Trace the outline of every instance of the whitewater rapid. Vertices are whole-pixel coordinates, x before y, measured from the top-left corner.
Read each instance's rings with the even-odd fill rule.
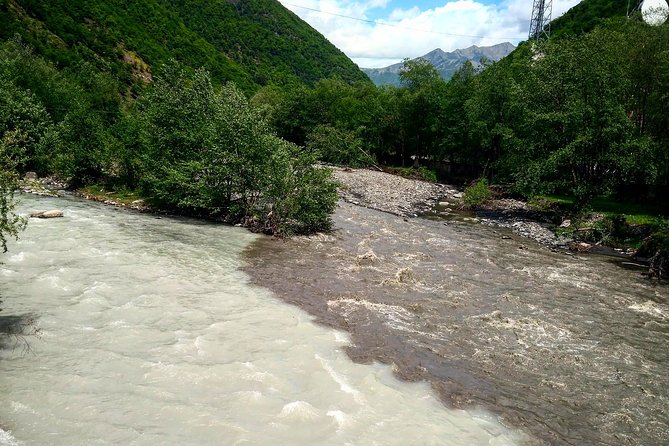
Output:
[[[402,382],[393,377],[392,364],[354,364],[343,351],[351,342],[347,334],[315,324],[310,315],[275,298],[268,290],[249,284],[240,253],[258,237],[242,229],[196,221],[133,213],[71,198],[42,198],[23,196],[20,212],[54,209],[64,209],[65,218],[45,220],[33,219],[19,241],[10,243],[8,254],[0,255],[2,316],[18,316],[35,321],[27,330],[28,353],[15,338],[6,338],[0,353],[0,445],[166,444],[357,445],[513,445],[529,440],[524,434],[501,425],[497,418],[481,410],[450,410],[437,400],[427,384]]]

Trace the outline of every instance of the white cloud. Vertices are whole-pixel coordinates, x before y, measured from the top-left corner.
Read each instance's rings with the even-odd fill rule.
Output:
[[[397,62],[406,57],[417,57],[437,48],[448,51],[473,45],[486,46],[508,41],[515,44],[527,37],[532,6],[532,0],[502,0],[497,4],[486,4],[471,0],[444,1],[443,6],[422,10],[417,5],[407,9],[395,9],[387,13],[385,19],[376,19],[377,24],[316,12],[321,11],[366,20],[379,15],[388,4],[388,0],[351,1],[347,0],[279,0],[286,6],[324,35],[335,45],[361,66],[386,66],[378,63]],[[553,0],[553,17],[559,16],[581,0]],[[313,10],[300,8],[293,5],[307,7]]]

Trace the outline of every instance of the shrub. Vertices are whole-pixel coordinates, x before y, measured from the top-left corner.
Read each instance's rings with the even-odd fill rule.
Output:
[[[462,198],[462,204],[465,209],[472,209],[481,206],[491,199],[492,195],[486,178],[481,178],[466,188]]]
[[[664,279],[669,278],[669,233],[665,232],[656,232],[644,240],[637,253],[637,256],[644,257],[649,259],[649,276]]]
[[[173,61],[156,80],[152,90],[139,99],[138,109],[146,142],[142,183],[144,194],[159,206],[192,214],[221,219],[233,223],[239,222],[252,229],[280,235],[330,229],[329,215],[336,205],[336,187],[331,171],[315,167],[315,155],[303,152],[300,148],[275,136],[259,111],[250,105],[244,94],[231,83],[215,93],[206,70],[199,70],[191,75]]]
[[[26,226],[26,220],[22,217],[16,214],[16,208],[17,202],[15,198],[15,192],[19,184],[19,177],[16,171],[19,156],[15,147],[13,147],[15,142],[11,136],[5,133],[0,140],[0,247],[3,253],[7,251],[7,237],[18,238],[18,234]]]

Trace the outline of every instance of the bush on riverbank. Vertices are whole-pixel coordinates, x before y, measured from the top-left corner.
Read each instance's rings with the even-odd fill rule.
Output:
[[[466,209],[474,209],[488,202],[492,197],[492,193],[489,188],[488,179],[482,178],[465,188],[462,199],[462,207]]]
[[[629,253],[636,251],[636,258],[649,261],[649,277],[669,278],[669,219],[663,216],[662,208],[651,205],[618,201],[606,196],[594,198],[588,210],[579,209],[574,198],[566,196],[538,196],[531,199],[528,203],[531,209],[542,214],[559,226],[555,230],[557,234],[577,242],[586,242],[625,250]]]
[[[206,70],[198,70],[191,74],[174,61],[167,65],[150,90],[138,100],[136,112],[143,144],[141,187],[144,195],[157,207],[243,224],[253,229],[273,234],[301,233],[330,229],[330,216],[336,204],[336,187],[330,171],[315,166],[315,156],[275,136],[257,109],[252,107],[242,92],[231,83],[215,91]]]
[[[26,220],[15,213],[17,202],[15,198],[15,193],[19,186],[19,176],[17,173],[17,166],[23,152],[23,145],[27,135],[19,130],[8,130],[2,121],[3,107],[0,106],[0,248],[3,252],[7,252],[7,244],[8,238],[18,238],[18,234],[25,226]]]

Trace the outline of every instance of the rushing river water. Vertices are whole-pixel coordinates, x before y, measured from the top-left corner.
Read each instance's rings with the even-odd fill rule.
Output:
[[[31,220],[20,241],[10,244],[10,252],[0,257],[2,316],[32,318],[39,335],[27,337],[30,353],[13,338],[5,338],[0,354],[0,445],[87,445],[94,444],[153,445],[161,444],[352,445],[510,445],[534,441],[525,434],[507,428],[482,409],[446,409],[426,383],[408,383],[395,379],[391,367],[377,363],[354,364],[344,352],[350,341],[345,333],[314,324],[310,315],[277,299],[269,291],[249,284],[241,253],[258,238],[244,230],[183,219],[164,218],[127,212],[75,199],[23,197],[22,211],[64,209],[65,219]]]
[[[501,230],[460,221],[448,222],[401,218],[343,203],[335,216],[335,234],[278,242],[268,239],[258,240],[248,255],[253,282],[272,288],[280,297],[305,309],[324,324],[351,332],[352,345],[346,349],[350,357],[361,363],[376,361],[392,364],[397,374],[408,380],[428,381],[450,407],[487,407],[513,425],[524,427],[545,443],[565,445],[668,445],[669,439],[669,293],[666,285],[647,280],[629,261],[592,255],[572,256],[550,250]]]

